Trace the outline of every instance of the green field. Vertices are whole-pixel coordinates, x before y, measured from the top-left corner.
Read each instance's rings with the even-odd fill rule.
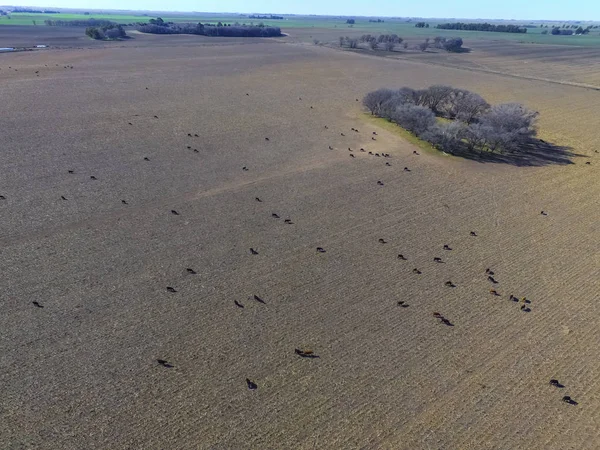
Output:
[[[346,25],[346,17],[287,16],[284,20],[251,19],[246,16],[238,15],[194,14],[196,13],[175,15],[161,15],[165,21],[198,23],[215,23],[219,21],[229,23],[235,22],[256,24],[261,22],[268,26],[280,26],[283,30],[297,28],[312,28],[337,32],[341,35],[361,33],[382,34],[389,34],[394,33],[404,38],[422,38],[440,36],[452,37],[459,36],[468,39],[506,40],[529,43],[584,46],[600,46],[600,29],[594,29],[589,35],[581,36],[563,36],[543,35],[541,28],[529,28],[527,34],[469,31],[441,30],[435,29],[436,23],[447,22],[448,20],[425,20],[430,24],[430,28],[415,28],[414,21],[410,22],[405,19],[387,19],[382,23],[369,23],[367,18],[358,18],[353,26]],[[44,20],[83,20],[92,18],[110,20],[122,24],[126,24],[146,21],[155,16],[148,14],[130,14],[90,13],[90,15],[61,13],[53,14],[14,13],[9,16],[0,16],[0,25],[28,25],[33,26],[35,21],[38,26],[44,26]],[[533,24],[538,25],[544,22],[520,22],[520,24]],[[553,23],[545,23],[552,27]],[[584,27],[589,24],[581,23]]]

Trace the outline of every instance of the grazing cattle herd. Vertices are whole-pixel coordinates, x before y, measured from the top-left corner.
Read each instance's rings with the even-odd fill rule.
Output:
[[[222,93],[208,91],[220,81],[229,90],[232,79],[197,79],[196,71],[211,65],[180,55],[183,81],[158,94],[154,88],[172,78],[177,64],[120,88],[145,107],[103,108],[93,116],[95,131],[66,129],[67,140],[82,139],[72,148],[44,133],[22,146],[9,139],[4,174],[21,184],[18,190],[0,179],[0,212],[8,221],[0,234],[7,286],[1,305],[7,313],[4,363],[0,360],[0,382],[10,387],[7,409],[0,408],[0,416],[16,429],[15,402],[46,408],[25,418],[15,448],[46,418],[57,429],[70,411],[85,411],[84,434],[101,407],[118,420],[101,424],[105,431],[127,422],[115,436],[137,435],[136,449],[151,441],[141,423],[166,410],[164,417],[183,416],[173,430],[211,429],[210,448],[242,448],[246,438],[251,448],[277,448],[268,444],[289,438],[284,448],[368,448],[424,448],[430,431],[468,429],[456,442],[446,436],[428,442],[427,448],[467,448],[473,441],[470,426],[480,416],[477,431],[495,428],[486,414],[498,421],[542,401],[544,418],[578,420],[595,407],[589,383],[559,351],[596,339],[562,318],[594,315],[588,293],[564,278],[583,314],[567,314],[560,274],[575,258],[564,249],[579,244],[583,262],[574,277],[585,271],[596,225],[585,218],[571,228],[562,205],[532,182],[559,174],[569,192],[576,192],[577,172],[591,174],[598,165],[591,162],[529,168],[461,159],[399,138],[394,125],[368,115],[356,102],[378,79],[344,86],[332,79],[326,86],[302,84],[294,54],[329,50],[279,45],[291,54],[286,70],[243,79],[229,97],[240,103],[216,101]],[[45,67],[13,66],[0,74],[45,83]],[[66,57],[75,64],[56,65],[56,72],[76,77],[86,60]],[[330,86],[337,89],[333,106],[318,96]],[[81,78],[105,76],[94,62]],[[293,77],[294,90],[272,92],[271,80],[287,87]],[[14,163],[30,153],[35,154],[25,166]],[[520,376],[524,379],[507,388],[505,380]],[[410,444],[394,446],[412,432]],[[593,211],[593,201],[584,197],[585,209]],[[370,70],[371,59],[364,61],[364,74]],[[231,56],[233,68],[244,58]],[[103,142],[102,126],[112,135]],[[56,167],[41,167],[54,157]],[[112,393],[124,403],[109,403]]]

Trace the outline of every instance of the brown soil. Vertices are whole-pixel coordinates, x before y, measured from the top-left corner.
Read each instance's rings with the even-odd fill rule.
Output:
[[[395,61],[270,40],[196,45],[154,36],[129,47],[54,50],[0,55],[1,200],[0,385],[0,435],[5,448],[91,449],[98,448],[247,448],[532,449],[597,448],[598,360],[599,208],[597,110],[599,92],[405,61]],[[574,149],[574,164],[527,167],[462,160],[415,150],[390,130],[365,119],[357,98],[380,86],[424,86],[441,82],[477,91],[492,101],[519,101],[541,112],[541,136]],[[508,295],[530,299],[526,313]],[[318,358],[301,357],[294,349],[312,350]],[[492,268],[497,284],[488,282],[486,268]],[[576,406],[560,401],[565,394],[580,403]],[[390,158],[371,156],[367,152],[390,153]],[[558,379],[564,388],[551,387],[549,379]],[[452,327],[432,315],[439,311]]]

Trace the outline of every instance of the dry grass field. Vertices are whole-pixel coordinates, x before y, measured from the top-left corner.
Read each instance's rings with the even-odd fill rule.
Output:
[[[121,46],[63,49],[0,55],[0,216],[0,270],[4,282],[0,294],[0,448],[13,449],[192,449],[598,449],[600,311],[599,138],[597,132],[598,90],[441,66],[415,60],[383,58],[280,40],[215,40],[178,36],[139,36]],[[389,128],[365,116],[358,98],[381,86],[426,87],[437,82],[467,88],[494,102],[519,101],[541,113],[540,136],[571,149],[570,163],[554,164],[551,157],[517,164],[485,163],[418,151]],[[318,358],[301,357],[294,349],[312,350]],[[509,295],[528,298],[529,304],[510,301]],[[566,394],[579,404],[563,403]],[[389,159],[368,154],[390,153]],[[549,385],[556,378],[564,388]],[[496,285],[487,279],[491,268]]]

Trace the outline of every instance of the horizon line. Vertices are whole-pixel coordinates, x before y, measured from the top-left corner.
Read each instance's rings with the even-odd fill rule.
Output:
[[[4,5],[0,5],[0,8],[28,8],[55,9],[96,12],[105,12],[109,11],[122,12],[164,13],[175,14],[206,14],[239,15],[271,15],[305,17],[362,18],[408,19],[419,19],[442,20],[450,19],[457,20],[496,20],[516,22],[521,21],[550,22],[600,22],[600,20],[570,19],[514,19],[492,18],[437,17],[413,16],[358,15],[332,14],[311,14],[289,13],[259,12],[233,12],[211,11],[190,11],[168,10],[121,9],[116,9],[108,8],[98,9],[51,6],[42,6],[30,5],[26,6]]]

